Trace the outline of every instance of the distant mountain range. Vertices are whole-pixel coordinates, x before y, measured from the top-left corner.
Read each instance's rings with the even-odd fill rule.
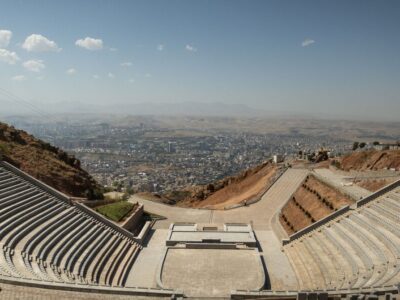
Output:
[[[17,114],[35,114],[38,109],[45,114],[86,113],[107,113],[133,115],[185,115],[208,116],[258,116],[267,115],[267,111],[255,109],[243,104],[230,104],[218,102],[211,103],[189,102],[163,103],[148,102],[138,103],[124,103],[102,104],[91,104],[72,102],[60,102],[56,103],[48,103],[40,105],[35,105],[36,109],[32,109],[28,106],[24,107],[13,105],[6,107],[0,112],[4,115]]]

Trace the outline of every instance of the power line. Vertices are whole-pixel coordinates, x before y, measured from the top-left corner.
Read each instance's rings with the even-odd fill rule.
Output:
[[[6,90],[0,87],[0,96],[6,97],[2,99],[12,103],[16,103],[39,115],[41,117],[55,121],[56,121],[53,117],[44,111],[40,108],[36,106],[29,101]]]

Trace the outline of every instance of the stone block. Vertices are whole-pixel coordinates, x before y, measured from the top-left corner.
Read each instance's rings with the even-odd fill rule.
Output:
[[[308,293],[308,295],[307,299],[310,300],[318,300],[318,293],[312,292],[310,293]]]
[[[318,300],[328,300],[328,293],[326,293],[322,292],[324,293],[319,293],[318,296]]]
[[[299,292],[297,295],[297,300],[307,300],[307,293],[305,293]]]

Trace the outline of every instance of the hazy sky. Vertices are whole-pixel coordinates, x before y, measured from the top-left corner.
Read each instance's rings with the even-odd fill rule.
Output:
[[[309,112],[400,121],[400,1],[350,1],[288,1],[282,0],[206,1],[200,0],[162,1],[34,1],[0,0],[0,87],[31,101],[45,110],[46,103],[73,102],[100,104],[155,102],[211,102],[238,103],[261,109],[285,112]],[[0,93],[0,110],[8,105]]]

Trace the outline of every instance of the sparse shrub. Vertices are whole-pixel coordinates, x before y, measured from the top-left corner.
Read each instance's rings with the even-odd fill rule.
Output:
[[[89,200],[100,200],[104,199],[104,195],[102,190],[100,189],[87,189],[86,191],[85,189],[84,196]]]
[[[337,160],[332,160],[331,163],[331,165],[339,169],[341,168],[341,165],[339,161]]]
[[[9,149],[8,145],[4,144],[0,144],[0,155],[5,155],[9,153]]]
[[[212,194],[215,190],[215,188],[213,184],[208,184],[207,186],[207,190],[211,192]]]

